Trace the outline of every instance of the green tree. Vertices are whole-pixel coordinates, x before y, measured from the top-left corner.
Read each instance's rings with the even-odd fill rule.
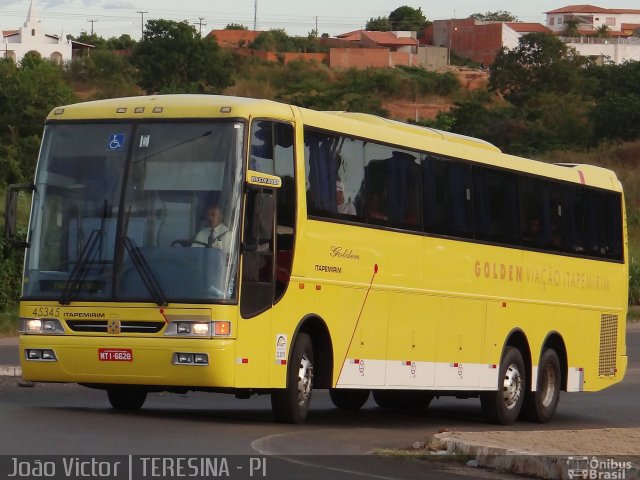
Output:
[[[92,45],[97,49],[104,49],[108,48],[107,40],[104,38],[96,34],[89,34],[83,31],[81,34],[76,37],[69,35],[66,37],[75,41],[87,44]]]
[[[10,127],[16,137],[24,137],[41,133],[43,123],[47,115],[53,107],[72,102],[75,98],[73,93],[64,80],[61,67],[51,62],[41,59],[39,55],[30,54],[25,56],[18,66],[10,60],[0,60],[0,135],[8,134]]]
[[[132,96],[141,93],[136,85],[137,71],[127,57],[115,53],[109,50],[96,50],[89,56],[78,58],[65,65],[64,71],[67,82],[78,90],[90,90],[96,92],[90,97],[94,99]]]
[[[266,32],[261,32],[253,41],[249,43],[248,47],[255,50],[274,52],[287,52],[310,53],[327,51],[327,48],[320,43],[313,30],[305,37],[295,36],[289,36],[284,29],[272,29]]]
[[[497,11],[488,11],[484,13],[480,13],[480,12],[470,15],[470,19],[471,18],[482,21],[490,21],[513,22],[517,22],[518,20],[517,16],[508,11],[502,10]]]
[[[597,140],[610,139],[618,139],[629,140],[640,138],[640,94],[637,87],[637,79],[640,75],[640,62],[629,61],[619,65],[593,65],[586,70],[586,75],[591,82],[591,93],[595,100],[590,116],[595,125],[594,132]]]
[[[368,20],[365,26],[365,30],[370,31],[391,31],[391,24],[388,17],[382,17],[372,18]]]
[[[230,23],[225,26],[225,30],[248,30],[248,27],[244,25],[235,23]]]
[[[145,36],[136,46],[133,52],[132,61],[139,71],[139,85],[149,93],[157,92],[164,93],[216,93],[233,84],[232,77],[231,57],[220,49],[214,37],[200,38],[194,27],[185,22],[178,22],[167,20],[151,20],[146,23]]]
[[[569,47],[555,36],[545,33],[531,33],[521,37],[518,46],[511,50],[503,48],[498,54],[491,70],[489,85],[491,89],[501,94],[509,101],[518,106],[526,104],[529,99],[541,92],[565,93],[578,91],[582,91],[584,87],[583,69],[591,62],[585,57],[578,55],[575,49]]]
[[[393,31],[418,31],[425,27],[428,23],[426,18],[421,9],[422,8],[414,8],[407,6],[401,6],[392,11],[389,15],[389,21]]]
[[[564,26],[563,35],[570,37],[575,37],[579,36],[579,29],[580,21],[574,18],[569,19],[564,19]]]
[[[608,26],[603,24],[604,25],[602,25],[596,29],[595,34],[594,36],[600,38],[608,38],[610,35],[610,30]]]
[[[107,48],[110,50],[129,50],[134,48],[137,42],[137,41],[127,34],[123,34],[119,37],[112,37],[107,40]]]

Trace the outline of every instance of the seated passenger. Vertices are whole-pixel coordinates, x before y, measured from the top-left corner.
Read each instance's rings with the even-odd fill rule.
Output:
[[[354,204],[350,201],[346,201],[344,194],[344,185],[342,181],[338,180],[336,183],[336,191],[337,209],[337,213],[351,215],[356,215],[356,210]]]

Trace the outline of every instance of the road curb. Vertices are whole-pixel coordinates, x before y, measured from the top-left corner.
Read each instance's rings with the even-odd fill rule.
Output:
[[[0,366],[0,376],[18,377],[22,375],[22,372],[20,367],[14,366]]]
[[[525,476],[532,476],[552,480],[564,480],[572,478],[583,478],[581,477],[569,477],[569,468],[567,460],[569,456],[565,455],[538,454],[530,451],[525,451],[472,443],[452,437],[450,431],[434,435],[435,442],[439,448],[453,455],[462,455],[476,458],[479,467],[483,467]],[[640,467],[632,466],[624,471],[624,479],[629,480],[640,480]]]

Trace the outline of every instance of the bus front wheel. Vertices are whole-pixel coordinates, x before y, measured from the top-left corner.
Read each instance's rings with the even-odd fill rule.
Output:
[[[481,404],[483,413],[488,421],[492,423],[506,425],[514,423],[518,416],[522,408],[525,396],[526,374],[523,357],[518,349],[511,347],[507,347],[503,355],[500,365],[497,391],[483,392],[480,395]]]
[[[329,390],[330,397],[334,405],[338,408],[346,410],[359,410],[367,401],[371,392],[366,389],[332,389]]]
[[[141,409],[145,402],[147,397],[147,392],[144,390],[128,388],[121,388],[117,389],[111,389],[107,390],[108,399],[112,407],[117,410],[129,411],[133,411]]]
[[[536,391],[527,393],[523,407],[524,418],[533,422],[544,423],[548,422],[553,416],[556,410],[560,395],[561,385],[561,370],[559,358],[555,350],[551,349],[546,349],[541,356],[539,364]]]
[[[285,423],[299,424],[304,422],[308,413],[312,395],[313,387],[314,363],[314,354],[311,339],[306,333],[300,333],[297,338],[290,355],[287,369],[287,385],[285,389],[274,390],[271,394],[272,409],[276,420]]]

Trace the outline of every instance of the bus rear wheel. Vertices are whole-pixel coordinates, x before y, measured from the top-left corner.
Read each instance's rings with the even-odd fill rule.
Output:
[[[561,370],[559,358],[555,350],[551,349],[546,349],[541,356],[538,371],[536,391],[527,393],[523,407],[523,417],[530,421],[541,423],[546,423],[552,418],[556,410],[560,395],[561,385]]]
[[[286,388],[272,391],[271,396],[272,409],[276,420],[285,423],[302,424],[307,416],[312,395],[314,370],[314,353],[310,337],[305,333],[299,334],[291,352],[288,364]]]
[[[366,389],[335,389],[331,388],[329,393],[333,404],[338,408],[348,410],[358,410],[366,403],[370,395],[370,391]]]
[[[416,411],[423,411],[427,409],[433,397],[432,393],[427,391],[409,390],[373,390],[373,399],[380,408],[390,409]]]
[[[496,424],[509,425],[515,422],[522,408],[524,402],[526,381],[526,374],[523,357],[518,349],[511,347],[507,347],[500,363],[498,391],[482,392],[480,395],[481,404],[483,413],[488,421]]]
[[[141,409],[145,402],[147,397],[147,391],[141,389],[131,388],[118,388],[107,390],[108,399],[112,407],[117,410],[128,411],[133,411]]]

